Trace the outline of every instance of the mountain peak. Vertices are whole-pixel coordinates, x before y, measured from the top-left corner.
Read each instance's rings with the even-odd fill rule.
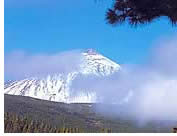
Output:
[[[98,53],[93,49],[87,49],[86,51],[82,53],[83,57],[83,60],[81,64],[79,64],[79,68],[76,70],[73,69],[73,71],[66,74],[66,75],[62,74],[62,73],[55,77],[49,77],[51,76],[41,79],[32,79],[30,78],[18,81],[10,82],[6,84],[5,85],[5,94],[28,96],[41,99],[59,102],[63,102],[70,103],[74,102],[79,103],[85,103],[96,102],[96,92],[89,93],[88,95],[87,91],[83,90],[81,94],[78,94],[78,96],[72,96],[71,92],[72,88],[70,88],[71,85],[73,81],[77,76],[78,78],[80,74],[84,76],[94,75],[97,76],[102,76],[102,77],[110,75],[120,70],[120,65],[116,63],[104,56]]]
[[[94,55],[98,54],[95,49],[90,48],[88,49],[87,49],[83,52],[89,54],[90,55]]]

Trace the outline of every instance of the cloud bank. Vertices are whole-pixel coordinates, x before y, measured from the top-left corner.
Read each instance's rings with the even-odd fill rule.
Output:
[[[114,115],[125,119],[132,118],[141,122],[146,122],[156,120],[166,120],[177,121],[177,67],[177,37],[174,37],[174,39],[162,40],[155,45],[149,57],[146,62],[140,65],[123,65],[121,71],[110,76],[105,78],[91,76],[87,77],[83,76],[82,75],[75,80],[72,85],[72,89],[76,91],[82,90],[97,91],[98,101],[105,104],[108,104],[109,106],[99,106],[95,109],[102,113],[109,115]],[[114,104],[110,105],[109,104]]]
[[[45,76],[50,74],[50,75],[59,73],[66,74],[73,71],[77,70],[79,68],[79,64],[82,63],[83,59],[82,55],[80,50],[72,50],[74,51],[69,51],[53,54],[55,55],[45,54],[39,54],[35,55],[31,54],[27,54],[26,52],[21,51],[17,51],[10,53],[5,56],[5,77],[9,77],[11,79],[21,79],[31,77],[40,77]]]

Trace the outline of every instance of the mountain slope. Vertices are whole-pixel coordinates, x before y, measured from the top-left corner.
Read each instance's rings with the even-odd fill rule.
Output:
[[[83,103],[89,103],[96,102],[97,96],[96,97],[96,92],[85,92],[81,93],[77,96],[72,97],[70,90],[70,86],[71,86],[73,80],[80,74],[86,76],[90,75],[101,76],[107,76],[112,74],[120,70],[120,65],[114,62],[93,50],[92,48],[81,53],[83,60],[81,64],[79,64],[79,69],[75,71],[66,74],[62,74],[62,73],[54,75],[50,75],[44,78],[36,78],[32,77],[30,78],[12,82],[5,84],[5,94],[28,96],[41,99],[60,102],[70,103],[74,102]]]
[[[8,95],[4,94],[4,111],[10,113],[16,114],[16,115],[24,117],[27,116],[31,118],[33,120],[39,120],[43,122],[48,123],[54,126],[61,128],[65,127],[66,128],[79,128],[79,129],[84,131],[85,132],[100,132],[104,128],[110,128],[113,133],[117,132],[118,133],[137,133],[141,132],[146,133],[151,133],[160,132],[158,133],[167,132],[173,132],[171,131],[174,126],[166,125],[167,126],[162,125],[168,122],[167,120],[163,121],[155,121],[139,126],[135,120],[125,120],[118,117],[111,116],[107,116],[95,111],[97,104],[79,104],[75,103],[69,104],[57,102],[53,102],[27,97]],[[102,105],[107,107],[109,110],[110,106],[111,105]]]

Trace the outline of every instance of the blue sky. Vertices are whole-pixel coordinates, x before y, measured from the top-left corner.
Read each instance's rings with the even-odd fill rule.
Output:
[[[33,54],[42,53],[49,53],[51,54],[64,51],[76,49],[80,49],[93,48],[102,53],[106,56],[110,58],[119,63],[141,63],[146,57],[156,41],[164,37],[169,37],[177,33],[176,27],[172,27],[166,18],[159,19],[148,25],[141,26],[137,28],[133,28],[126,24],[121,26],[114,27],[106,23],[105,19],[105,15],[107,8],[113,4],[108,0],[61,0],[32,0],[28,1],[22,0],[5,0],[5,55],[13,51],[20,50]]]

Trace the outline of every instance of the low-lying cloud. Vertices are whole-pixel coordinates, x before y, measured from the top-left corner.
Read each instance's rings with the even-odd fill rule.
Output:
[[[155,120],[168,120],[177,121],[177,67],[177,37],[174,37],[174,39],[167,40],[163,40],[159,42],[155,45],[153,50],[147,61],[141,65],[122,65],[122,70],[119,72],[107,77],[97,77],[91,76],[87,77],[83,76],[77,77],[74,81],[72,85],[72,89],[77,91],[82,90],[97,91],[98,101],[105,104],[115,104],[112,108],[108,106],[109,107],[105,107],[97,106],[96,110],[105,114],[113,114],[126,119],[131,118],[136,120],[145,122]]]
[[[57,74],[59,73],[66,74],[73,71],[77,70],[79,68],[79,64],[83,62],[81,52],[80,50],[72,50],[74,51],[69,51],[53,54],[55,55],[45,54],[35,54],[37,55],[31,54],[27,54],[26,52],[20,51],[11,52],[5,56],[5,77],[7,77],[11,79],[20,79],[32,77],[42,77],[48,75]]]

